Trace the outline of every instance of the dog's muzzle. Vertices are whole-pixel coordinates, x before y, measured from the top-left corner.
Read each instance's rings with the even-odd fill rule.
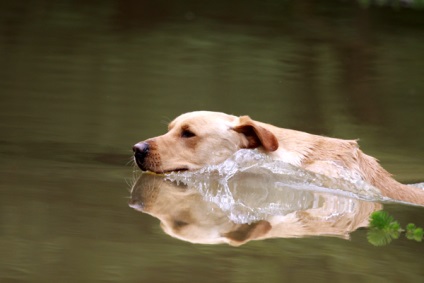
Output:
[[[146,142],[142,142],[135,144],[133,147],[134,154],[134,158],[138,166],[141,170],[146,171],[145,160],[146,157],[149,153],[150,147],[148,143]]]

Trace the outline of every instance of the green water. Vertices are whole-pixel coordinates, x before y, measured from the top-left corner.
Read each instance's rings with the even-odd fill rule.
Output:
[[[134,168],[130,165],[132,144],[164,132],[169,121],[183,112],[202,109],[220,111],[240,115],[247,114],[257,120],[318,134],[349,139],[359,138],[363,150],[379,159],[384,167],[405,183],[424,182],[424,79],[424,10],[405,8],[373,7],[365,8],[352,1],[333,2],[295,1],[216,1],[212,2],[180,1],[171,3],[164,1],[1,1],[0,10],[0,282],[334,282],[424,282],[423,260],[424,244],[401,239],[379,249],[368,244],[364,228],[351,234],[351,241],[324,237],[254,241],[237,248],[224,245],[195,245],[171,238],[161,230],[158,220],[127,207]],[[402,223],[412,222],[424,227],[423,208],[387,204],[386,209]]]

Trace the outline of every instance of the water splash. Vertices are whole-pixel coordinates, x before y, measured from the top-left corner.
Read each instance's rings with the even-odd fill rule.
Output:
[[[417,187],[421,189],[424,189],[424,182],[421,183],[411,184],[411,186]]]
[[[238,151],[232,156],[221,164],[215,165],[210,165],[196,171],[173,172],[166,175],[166,178],[171,181],[181,182],[187,185],[198,185],[201,187],[207,186],[209,182],[218,182],[223,185],[228,184],[231,179],[242,173],[248,173],[265,176],[273,181],[275,187],[289,187],[294,189],[305,190],[319,191],[347,196],[372,201],[380,201],[385,200],[378,189],[362,180],[360,177],[346,172],[339,178],[332,178],[319,174],[308,171],[281,161],[272,160],[270,157],[256,150],[249,150],[243,149]],[[424,183],[415,185],[421,185],[424,189]]]
[[[196,171],[173,172],[165,176],[167,180],[183,184],[195,188],[201,193],[204,199],[217,205],[222,210],[227,212],[230,219],[237,223],[250,223],[264,218],[268,215],[278,215],[283,216],[296,211],[318,208],[331,205],[334,209],[334,213],[353,211],[358,202],[351,199],[370,201],[383,201],[388,200],[383,197],[378,189],[362,180],[357,176],[347,173],[337,179],[314,173],[280,161],[273,160],[268,156],[256,150],[250,150],[242,149],[222,163],[217,165],[210,165]],[[332,217],[331,213],[325,217]]]

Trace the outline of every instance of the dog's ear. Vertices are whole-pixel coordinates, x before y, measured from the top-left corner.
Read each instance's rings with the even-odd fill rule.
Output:
[[[269,221],[261,220],[257,222],[250,224],[240,224],[236,230],[227,233],[223,235],[229,239],[229,244],[233,246],[239,246],[246,243],[251,240],[254,240],[260,237],[265,235],[272,227]]]
[[[270,131],[261,126],[250,118],[249,116],[241,116],[239,119],[239,124],[232,129],[237,132],[241,133],[245,136],[247,140],[247,144],[246,148],[256,148],[261,146],[267,151],[273,151],[277,150],[279,145],[277,139],[274,134]]]

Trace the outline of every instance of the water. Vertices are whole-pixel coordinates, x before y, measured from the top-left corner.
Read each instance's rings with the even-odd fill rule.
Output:
[[[248,114],[254,119],[289,128],[346,139],[360,138],[361,149],[378,158],[386,169],[404,184],[424,182],[424,127],[424,82],[422,78],[424,36],[423,10],[408,8],[364,7],[354,2],[264,1],[260,3],[216,1],[210,3],[145,1],[77,1],[43,2],[1,1],[0,11],[0,282],[88,282],[99,281],[122,282],[282,282],[306,282],[312,279],[317,282],[423,282],[422,258],[423,245],[402,238],[385,247],[375,248],[366,239],[367,229],[352,229],[341,237],[272,238],[261,241],[249,241],[240,246],[193,244],[173,238],[164,232],[156,218],[128,207],[134,168],[131,164],[131,147],[135,142],[164,133],[168,122],[183,112],[202,109],[220,111],[238,115]],[[403,225],[411,222],[424,227],[423,208],[401,204],[384,204],[384,208]],[[290,209],[305,208],[315,196],[308,192],[289,196],[305,201]],[[348,196],[338,194],[335,201],[349,209]],[[197,191],[193,199],[217,196],[210,191]],[[271,194],[267,194],[279,210],[283,204]],[[242,199],[252,208],[252,199]],[[365,199],[353,198],[354,202],[363,203]],[[213,201],[210,206],[220,209]]]
[[[210,165],[196,171],[173,172],[166,175],[166,179],[177,183],[181,182],[187,185],[198,187],[200,190],[204,187],[208,188],[211,182],[219,182],[224,187],[232,187],[237,185],[228,184],[235,179],[239,179],[248,185],[249,181],[245,181],[250,176],[263,178],[260,182],[266,186],[277,187],[285,187],[297,190],[303,190],[320,191],[373,201],[387,201],[378,189],[367,183],[357,176],[352,176],[347,174],[337,179],[307,171],[278,160],[272,160],[270,157],[255,150],[241,149],[222,163],[217,165]],[[240,177],[243,173],[246,176]]]
[[[162,229],[171,236],[192,243],[241,245],[250,241],[279,237],[335,236],[349,239],[349,234],[359,228],[368,226],[368,220],[373,212],[382,210],[382,202],[396,202],[381,194],[378,189],[364,182],[358,177],[346,176],[339,178],[331,178],[318,174],[309,172],[280,161],[276,161],[257,151],[241,149],[221,164],[207,166],[197,171],[174,172],[163,175],[150,173],[146,173],[139,176],[132,187],[130,205],[135,209],[160,219]],[[251,237],[256,226],[261,224],[268,225],[269,230]],[[235,240],[227,234],[238,234]],[[424,189],[424,183],[415,185]]]
[[[371,212],[382,209],[380,202],[384,199],[379,190],[361,181],[342,179],[333,179],[306,171],[284,163],[271,160],[264,155],[253,150],[241,150],[221,164],[209,166],[197,171],[171,173],[164,176],[147,173],[140,176],[132,187],[130,206],[142,212],[150,214],[161,221],[161,226],[166,233],[176,238],[194,243],[240,245],[255,240],[278,237],[301,237],[327,235],[349,238],[349,234],[360,227],[367,227]],[[256,228],[261,225],[266,225],[271,230],[254,236]],[[236,233],[237,237],[228,236]]]

